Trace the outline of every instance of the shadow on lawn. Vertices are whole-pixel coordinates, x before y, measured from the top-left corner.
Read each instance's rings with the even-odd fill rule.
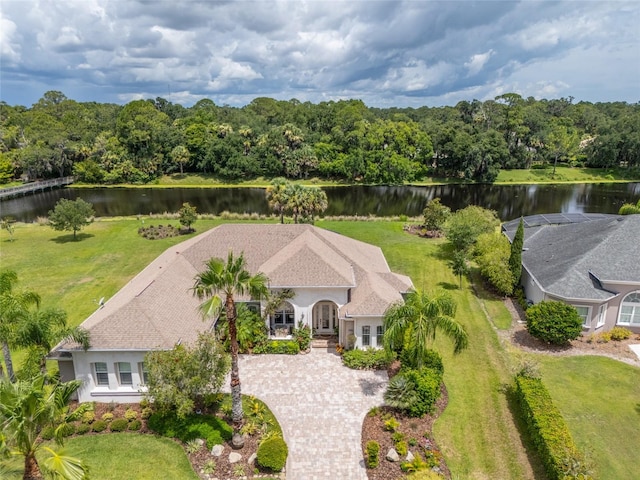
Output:
[[[75,240],[73,234],[59,236],[51,239],[54,243],[63,244],[74,242],[79,242],[86,239],[94,237],[94,234],[84,233],[77,233]]]

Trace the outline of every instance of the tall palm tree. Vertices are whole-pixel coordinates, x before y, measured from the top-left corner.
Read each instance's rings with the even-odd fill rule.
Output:
[[[20,291],[15,291],[14,287],[18,280],[17,273],[11,270],[5,270],[0,272],[0,340],[2,347],[7,376],[12,381],[16,380],[14,372],[9,343],[14,334],[17,323],[28,315],[29,307],[33,305],[39,306],[40,302],[40,297],[37,293],[28,290]],[[0,374],[2,374],[2,370],[0,366]]]
[[[67,456],[43,445],[40,433],[44,427],[55,427],[55,442],[62,446],[63,440],[62,429],[66,423],[77,420],[91,405],[85,404],[70,413],[68,405],[74,392],[80,387],[82,382],[78,380],[64,383],[47,383],[45,376],[39,375],[34,378],[13,383],[4,378],[0,383],[0,428],[3,434],[3,445],[11,454],[25,457],[23,480],[41,480],[43,476],[36,455],[42,449],[52,457],[45,460],[45,466],[60,478],[75,480],[87,478],[87,469],[81,461]]]
[[[289,203],[288,197],[290,189],[290,185],[288,181],[281,177],[279,177],[272,180],[271,185],[268,186],[266,190],[266,199],[271,209],[280,216],[280,223],[284,224],[284,215]]]
[[[211,258],[206,265],[206,270],[197,275],[193,290],[198,299],[205,300],[199,307],[204,317],[218,317],[224,305],[225,313],[228,325],[231,356],[231,377],[230,382],[232,401],[232,422],[236,433],[234,443],[242,445],[241,437],[238,433],[242,424],[243,416],[241,397],[241,389],[238,364],[238,352],[237,329],[236,323],[237,315],[234,296],[238,295],[243,296],[248,294],[251,298],[259,299],[268,295],[268,279],[262,272],[252,275],[247,269],[243,252],[236,258],[230,250],[226,263],[220,258]]]
[[[16,325],[14,342],[17,346],[28,348],[27,361],[37,361],[37,367],[44,376],[46,372],[46,356],[58,342],[64,339],[73,340],[82,346],[85,351],[90,347],[89,332],[81,327],[71,327],[67,325],[67,317],[66,312],[60,309],[48,309],[29,312],[27,316]]]
[[[468,346],[468,334],[462,325],[455,320],[456,304],[452,297],[445,291],[440,291],[432,295],[419,291],[413,291],[406,295],[405,303],[396,303],[387,310],[384,317],[384,326],[385,330],[383,340],[386,348],[393,351],[406,350],[410,360],[415,368],[421,368],[429,347],[435,339],[437,330],[440,330],[454,342],[454,353],[459,353]]]

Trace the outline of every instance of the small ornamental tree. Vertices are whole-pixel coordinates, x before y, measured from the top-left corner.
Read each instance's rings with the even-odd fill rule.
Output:
[[[524,242],[524,225],[523,218],[521,218],[513,240],[511,246],[509,261],[509,265],[513,278],[513,283],[514,287],[518,285],[520,281],[522,270],[522,250]]]
[[[459,278],[459,285],[462,289],[462,278],[469,273],[469,267],[467,263],[466,255],[464,251],[455,251],[452,259],[449,264],[451,268],[453,273]]]
[[[450,208],[445,205],[442,205],[440,199],[436,197],[428,202],[423,211],[424,223],[425,228],[430,231],[441,231],[444,224],[451,214]]]
[[[453,245],[456,250],[465,250],[474,245],[477,239],[481,234],[493,232],[499,226],[500,222],[495,211],[482,208],[473,204],[453,213],[448,220],[444,223],[443,228],[446,237]]]
[[[10,237],[10,241],[14,240],[13,236],[15,219],[12,217],[6,217],[1,219],[0,222],[0,227],[8,232],[8,233]]]
[[[73,231],[74,240],[76,240],[76,233],[85,226],[90,224],[95,213],[91,204],[79,198],[74,201],[62,198],[58,201],[53,210],[48,212],[49,222],[53,230],[66,231]]]
[[[528,308],[526,312],[527,329],[531,335],[543,341],[557,345],[562,345],[577,338],[582,333],[582,320],[577,311],[574,307],[563,302],[557,301],[544,301]]]
[[[191,205],[187,202],[183,203],[182,207],[179,211],[179,220],[180,224],[187,228],[188,233],[189,232],[193,231],[191,227],[193,223],[197,220],[197,214],[196,207]]]
[[[229,370],[229,358],[212,334],[201,334],[194,346],[177,345],[174,349],[165,351],[159,350],[148,352],[145,357],[145,366],[148,372],[148,387],[147,398],[153,400],[154,404],[161,413],[175,412],[179,418],[184,418],[198,406],[202,406],[207,395],[219,392],[226,374]]]

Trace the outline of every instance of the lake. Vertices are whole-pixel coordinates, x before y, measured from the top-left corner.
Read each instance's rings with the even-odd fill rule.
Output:
[[[323,188],[327,194],[329,205],[325,215],[360,215],[391,216],[396,215],[419,216],[429,200],[438,197],[454,211],[472,204],[495,210],[503,221],[534,214],[559,212],[566,213],[616,213],[622,204],[631,202],[636,203],[640,197],[640,183],[626,183],[551,185],[479,185],[397,186],[352,186]],[[44,217],[60,198],[74,199],[79,197],[93,204],[97,216],[115,216],[146,215],[153,213],[176,212],[185,201],[197,207],[198,212],[216,214],[226,211],[237,213],[270,213],[263,188],[77,188],[69,187],[6,200],[0,202],[0,216],[11,216],[19,221],[32,222],[40,216]]]

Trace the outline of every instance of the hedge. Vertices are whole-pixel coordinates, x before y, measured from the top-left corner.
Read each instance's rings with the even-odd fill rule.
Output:
[[[529,432],[550,480],[563,480],[567,478],[579,478],[588,479],[592,478],[587,470],[583,459],[574,442],[564,419],[552,400],[548,391],[540,379],[519,374],[515,376],[516,392],[522,414]],[[568,476],[568,469],[571,464],[572,468],[572,476]],[[575,465],[579,465],[578,471],[575,471]],[[576,477],[582,473],[583,477]]]
[[[355,369],[383,370],[387,368],[394,359],[394,355],[383,349],[377,349],[369,348],[365,350],[350,350],[343,353],[342,358],[344,365],[350,368]]]
[[[300,352],[300,346],[297,340],[271,340],[258,345],[254,348],[253,353],[260,354],[286,354],[295,355]]]

